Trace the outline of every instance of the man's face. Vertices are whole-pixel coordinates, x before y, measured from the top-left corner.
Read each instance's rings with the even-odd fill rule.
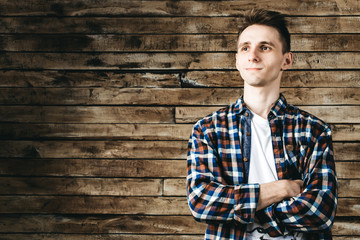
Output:
[[[236,56],[236,66],[240,73],[246,84],[256,87],[264,87],[276,81],[280,82],[282,71],[289,68],[292,63],[292,53],[288,53],[282,54],[283,46],[281,41],[279,32],[275,28],[263,25],[251,25],[244,30],[239,37],[238,46],[238,50]]]

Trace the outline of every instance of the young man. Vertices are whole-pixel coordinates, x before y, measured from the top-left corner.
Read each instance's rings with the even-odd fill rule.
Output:
[[[284,15],[276,12],[256,9],[245,15],[245,22],[239,33],[236,60],[236,66],[244,80],[244,95],[231,105],[203,118],[194,125],[188,148],[188,162],[187,193],[190,209],[196,220],[208,222],[205,239],[331,239],[330,229],[333,223],[337,204],[337,185],[330,127],[319,119],[287,103],[284,96],[280,92],[280,83],[282,72],[290,67],[294,58],[290,50],[290,38]]]

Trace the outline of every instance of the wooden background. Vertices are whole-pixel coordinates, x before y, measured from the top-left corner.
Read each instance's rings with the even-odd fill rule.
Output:
[[[95,0],[51,1],[39,0],[23,1],[1,0],[0,5],[0,142],[0,239],[80,239],[95,240],[104,239],[145,240],[202,239],[205,225],[195,222],[190,215],[185,196],[186,156],[187,141],[193,123],[205,115],[233,102],[241,95],[243,83],[235,68],[236,34],[244,12],[255,6],[281,11],[289,15],[292,49],[295,53],[295,62],[292,70],[286,72],[283,79],[282,90],[289,102],[309,111],[331,124],[333,130],[336,165],[339,181],[339,207],[333,230],[336,239],[360,239],[360,134],[360,54],[360,3],[356,0],[337,0],[319,1],[311,0],[245,1],[181,1]]]

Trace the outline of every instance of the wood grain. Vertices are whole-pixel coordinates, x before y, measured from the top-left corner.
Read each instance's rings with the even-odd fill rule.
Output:
[[[0,176],[7,176],[40,177],[86,177],[109,178],[161,178],[186,177],[186,161],[184,158],[181,160],[155,160],[118,159],[27,159],[23,158],[21,159],[0,159]]]
[[[190,215],[186,198],[184,197],[124,197],[84,196],[0,196],[0,214],[7,214],[24,213],[28,214],[32,213],[37,214],[111,214],[163,215]],[[339,198],[338,203],[338,209],[337,216],[353,216],[355,217],[359,215],[359,203],[358,198]]]
[[[8,157],[31,158],[127,158],[131,159],[134,158],[141,159],[146,158],[159,159],[178,159],[185,158],[186,154],[187,145],[185,141],[173,141],[169,142],[165,141],[146,141],[142,142],[134,141],[0,141],[2,147],[0,150],[0,157],[6,158]]]
[[[210,52],[202,53],[36,53],[21,53],[17,52],[13,53],[6,52],[0,56],[1,69],[9,69],[7,70],[21,69],[36,70],[34,69],[55,70],[140,70],[142,69],[151,70],[168,69],[166,70],[185,69],[193,70],[200,69],[222,69],[235,70],[235,57],[234,53],[208,53]],[[295,53],[292,69],[297,69],[301,70],[308,69],[359,69],[360,55],[355,52],[313,52],[309,53],[301,52]]]
[[[162,216],[133,216],[129,215],[121,216],[95,216],[61,215],[57,216],[51,215],[11,215],[4,217],[4,215],[0,215],[0,231],[23,233],[39,232],[46,233],[51,231],[59,233],[64,233],[69,234],[80,233],[95,234],[87,236],[90,238],[96,234],[110,233],[115,234],[125,233],[130,234],[148,233],[153,234],[163,234],[160,239],[172,239],[164,236],[179,237],[170,234],[179,234],[183,235],[190,234],[204,234],[205,228],[205,224],[196,222],[191,216],[166,216],[166,219]],[[334,235],[345,235],[343,234],[359,235],[359,221],[350,221],[337,218],[334,223],[333,230]],[[132,236],[120,235],[106,235],[100,237],[112,236],[115,237],[120,237],[120,239],[133,240]],[[158,239],[154,236],[148,235],[149,239]],[[343,237],[338,237],[335,239],[347,239]],[[143,238],[139,235],[140,239],[148,239]],[[94,229],[94,225],[99,226]],[[53,237],[62,237],[56,235]]]
[[[115,88],[132,87],[150,87],[154,88],[171,87],[180,87],[179,74],[173,73],[138,73],[110,71],[80,71],[82,72],[74,71],[24,71],[12,70],[10,71],[0,71],[0,87],[22,87],[26,88],[31,87],[111,87]]]
[[[45,177],[43,176],[62,177],[112,177],[117,178],[122,177],[129,178],[177,178],[186,177],[186,169],[187,165],[185,156],[180,160],[147,160],[127,159],[123,160],[119,159],[24,159],[1,159],[0,164],[0,175],[5,176],[12,176],[10,175],[20,176]],[[335,148],[336,158],[336,168],[338,172],[338,177],[342,179],[351,179],[356,180],[360,178],[354,173],[359,171],[360,163],[358,156],[353,156],[358,160],[348,161],[342,161],[352,156],[343,156]],[[350,148],[345,145],[343,148],[346,152]],[[166,190],[168,183],[166,179],[164,185]],[[358,143],[357,145],[350,146],[354,148],[358,147]],[[351,150],[356,153],[356,148]],[[170,184],[169,187],[174,188]],[[187,155],[185,150],[184,155]]]
[[[119,52],[123,51],[130,52],[149,51],[164,52],[180,51],[203,52],[209,51],[214,52],[219,51],[224,52],[237,51],[237,34],[207,34],[185,35],[116,35],[112,34],[102,35],[69,34],[53,35],[46,34],[36,35],[30,35],[26,34],[22,35],[16,34],[12,35],[5,35],[1,36],[2,43],[1,48],[5,51],[15,51],[68,52]],[[302,35],[293,35],[291,43],[291,51],[357,51],[360,44],[360,36],[357,34],[349,34],[325,35],[306,34]]]
[[[144,107],[138,106],[0,106],[0,122],[11,123],[17,122],[26,123],[174,123],[174,111],[173,107],[160,107],[148,106]]]
[[[359,119],[360,109],[358,106],[298,106],[299,108],[312,114],[323,120],[328,123],[359,123]],[[194,123],[201,119],[205,116],[214,112],[220,109],[222,107],[201,107],[175,107],[175,117],[176,123]]]
[[[6,140],[47,139],[92,139],[141,140],[188,140],[192,129],[192,124],[107,124],[89,123],[83,124],[79,123],[75,124],[42,124],[20,123],[0,123],[0,139]],[[360,141],[360,137],[358,133],[360,130],[360,124],[331,124],[331,128],[334,141]]]
[[[149,235],[125,234],[116,234],[110,233],[108,234],[90,234],[92,235],[86,234],[82,235],[76,234],[2,234],[2,240],[16,240],[20,239],[25,240],[69,240],[67,239],[76,240],[108,240],[203,240],[203,234],[193,235],[194,234],[188,235],[167,235],[159,234],[155,235],[153,234]],[[359,238],[351,238],[357,240]],[[333,238],[337,240],[339,238]]]
[[[281,81],[281,87],[295,87],[299,88],[306,87],[360,87],[360,71],[284,71]],[[238,71],[190,71],[181,75],[182,86],[189,87],[243,87],[243,80]]]
[[[123,88],[121,89],[115,88],[21,88],[0,88],[0,104],[5,105],[17,105],[21,104],[30,105],[221,105],[228,105],[234,102],[243,94],[243,90],[239,88],[235,89],[229,88],[141,88]],[[280,91],[287,97],[287,101],[295,105],[355,105],[360,103],[360,92],[358,88],[285,88]]]
[[[0,186],[0,192],[4,195],[65,195],[63,196],[74,195],[111,196],[162,196],[162,179],[134,179],[112,178],[73,178],[63,177],[59,178],[31,177],[0,177],[2,183]]]
[[[314,0],[310,0],[302,1],[298,0],[289,2],[284,0],[275,2],[267,1],[258,2],[248,1],[225,1],[221,2],[207,1],[179,1],[170,3],[165,1],[141,1],[125,0],[120,2],[112,0],[104,2],[90,2],[79,0],[71,2],[71,4],[60,1],[53,1],[49,4],[43,0],[37,0],[38,4],[5,2],[0,15],[17,16],[29,15],[42,16],[54,15],[59,16],[95,16],[100,15],[115,16],[119,15],[140,16],[147,15],[158,16],[184,16],[188,15],[197,16],[220,16],[239,15],[254,7],[261,7],[267,9],[276,9],[286,14],[317,15],[355,15],[360,13],[359,5],[352,1],[341,2],[334,0],[323,2],[318,2]]]

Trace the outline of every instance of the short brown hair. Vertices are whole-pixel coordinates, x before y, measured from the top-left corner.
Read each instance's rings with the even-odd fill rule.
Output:
[[[278,12],[274,11],[270,11],[262,9],[254,8],[245,14],[243,23],[239,30],[238,35],[238,39],[243,31],[248,27],[255,24],[269,26],[275,28],[279,32],[283,46],[283,53],[290,52],[290,36],[289,32],[287,28],[287,22],[285,18],[286,16]]]

